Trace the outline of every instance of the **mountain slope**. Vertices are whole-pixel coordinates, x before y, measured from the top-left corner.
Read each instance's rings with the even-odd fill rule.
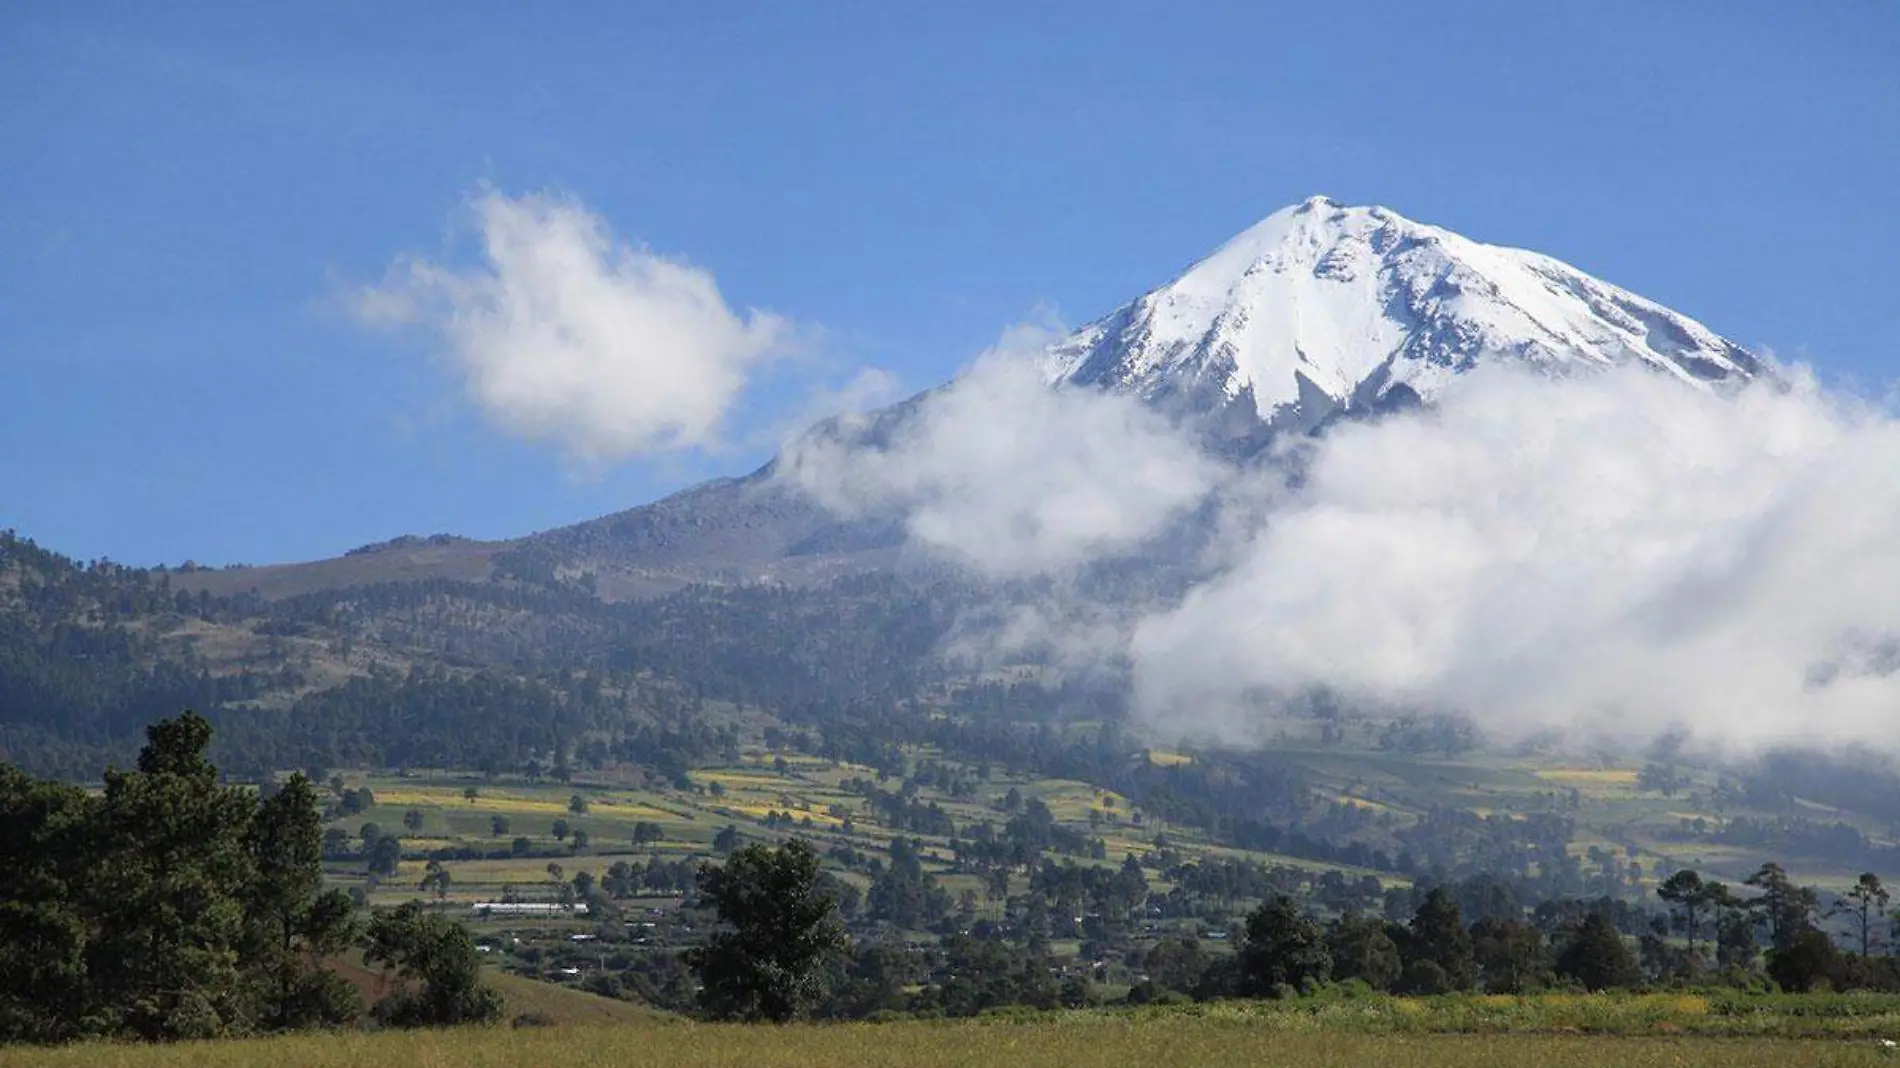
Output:
[[[1694,320],[1539,253],[1484,244],[1377,207],[1347,207],[1317,196],[1265,218],[1169,282],[1055,343],[1041,357],[1042,378],[1051,388],[1123,391],[1194,425],[1215,448],[1244,457],[1279,434],[1305,432],[1324,422],[1432,401],[1459,375],[1489,362],[1516,361],[1555,375],[1635,362],[1699,389],[1762,374],[1761,361]],[[581,584],[607,600],[650,597],[696,582],[810,585],[855,572],[890,569],[902,560],[901,516],[842,521],[776,474],[776,461],[745,477],[713,480],[645,506],[505,543],[401,539],[332,561],[178,575],[178,586],[225,596],[255,591],[269,599],[376,582],[435,578]],[[921,409],[929,391],[857,421],[823,423],[808,433],[843,436],[853,448],[878,448]]]
[[[1302,433],[1324,422],[1433,400],[1459,375],[1487,363],[1512,360],[1556,375],[1634,363],[1697,388],[1716,388],[1764,373],[1756,357],[1688,317],[1538,253],[1483,244],[1377,207],[1346,207],[1318,197],[1275,213],[1233,239],[1174,280],[1053,344],[1041,356],[1042,379],[1049,388],[1127,392],[1193,426],[1215,449],[1243,457],[1281,433]],[[638,596],[697,578],[809,584],[864,569],[890,569],[904,560],[901,515],[841,522],[775,472],[776,462],[744,478],[707,483],[649,506],[529,538],[509,556],[541,559],[537,572],[591,570],[606,597]],[[929,391],[858,420],[831,421],[808,432],[842,440],[848,449],[882,449],[928,406]]]
[[[1053,345],[1043,365],[1049,382],[1129,391],[1155,403],[1206,411],[1248,401],[1263,426],[1304,430],[1332,414],[1431,400],[1457,375],[1489,360],[1519,360],[1556,373],[1635,361],[1694,384],[1753,376],[1761,369],[1755,357],[1687,317],[1537,253],[1482,244],[1377,207],[1348,207],[1319,196],[1267,217],[1173,280]]]

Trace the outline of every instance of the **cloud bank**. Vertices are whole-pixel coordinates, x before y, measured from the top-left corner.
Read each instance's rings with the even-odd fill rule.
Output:
[[[1438,409],[1340,429],[1313,447],[1302,488],[1234,545],[1234,563],[1191,591],[1175,609],[1138,620],[1131,641],[1139,708],[1167,725],[1230,734],[1263,703],[1320,687],[1362,703],[1464,713],[1503,736],[1576,728],[1640,738],[1686,728],[1706,742],[1748,748],[1783,742],[1900,742],[1900,424],[1796,376],[1791,385],[1756,384],[1729,398],[1696,391],[1637,369],[1559,380],[1491,368],[1449,390]]]
[[[1044,386],[1020,350],[1037,347],[1043,335],[1017,334],[935,394],[875,448],[853,448],[834,438],[795,452],[787,475],[845,514],[901,514],[914,541],[988,579],[1049,579],[1046,599],[990,612],[992,648],[1084,653],[1132,667],[1136,713],[1163,733],[1252,742],[1264,717],[1323,690],[1359,709],[1463,714],[1505,740],[1556,731],[1637,741],[1686,730],[1706,745],[1749,751],[1776,744],[1855,742],[1900,749],[1900,424],[1883,411],[1824,391],[1800,370],[1720,396],[1636,368],[1559,379],[1495,366],[1464,376],[1434,408],[1336,428],[1265,461],[1231,465],[1208,458],[1189,435],[1125,396]],[[1165,602],[1089,600],[1069,578],[1093,564],[1141,552],[1191,512],[1207,534],[1186,562],[1194,577]]]
[[[548,195],[512,197],[489,191],[471,204],[482,247],[481,263],[458,267],[415,258],[397,261],[381,284],[361,290],[354,305],[360,319],[375,326],[418,326],[434,334],[481,410],[506,431],[528,439],[555,443],[582,463],[598,463],[656,451],[718,446],[722,421],[756,369],[770,357],[787,332],[784,320],[765,312],[737,313],[726,304],[710,272],[626,244],[597,216],[575,201]]]

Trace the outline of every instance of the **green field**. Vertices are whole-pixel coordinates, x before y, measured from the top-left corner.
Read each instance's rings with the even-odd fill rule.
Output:
[[[376,823],[384,833],[402,836],[409,858],[369,895],[374,904],[392,904],[415,897],[425,864],[414,855],[448,847],[470,847],[489,853],[506,850],[517,836],[531,839],[533,855],[445,861],[452,880],[448,901],[459,904],[495,900],[507,890],[533,901],[550,888],[549,862],[559,863],[567,876],[583,869],[598,874],[614,862],[713,855],[713,839],[729,824],[747,841],[778,841],[795,833],[812,841],[822,851],[842,845],[881,853],[898,832],[881,826],[864,798],[839,785],[850,777],[874,778],[872,768],[758,751],[739,764],[694,770],[695,790],[638,788],[606,779],[577,779],[569,783],[512,779],[492,782],[472,773],[412,771],[403,776],[344,774],[348,788],[370,787],[377,801],[371,809],[334,820],[330,825],[354,834],[365,823]],[[976,798],[955,798],[926,788],[919,799],[939,804],[960,827],[1008,818],[994,803],[1013,788],[1048,805],[1060,823],[1104,840],[1109,865],[1152,849],[1159,834],[1186,858],[1243,853],[1211,844],[1203,835],[1138,817],[1130,800],[1083,782],[999,776]],[[953,892],[963,889],[963,878],[951,872],[948,836],[905,834],[922,841],[926,864]],[[341,885],[361,885],[361,865],[343,861],[330,865],[330,876]],[[658,824],[665,838],[637,849],[631,842],[636,823]],[[588,846],[578,850],[554,837],[556,820],[588,835]],[[1316,869],[1327,866],[1268,853],[1249,853],[1261,862]],[[411,809],[423,815],[421,827],[411,830],[402,821]],[[586,813],[570,813],[568,803],[576,794],[586,799]],[[791,817],[792,825],[767,826],[773,812]],[[505,835],[492,833],[497,815],[509,823]],[[852,821],[848,834],[840,811]]]
[[[713,837],[730,824],[747,840],[776,841],[797,833],[825,850],[840,845],[881,852],[897,832],[882,826],[864,798],[840,785],[850,778],[875,778],[874,769],[754,748],[738,764],[695,769],[691,791],[597,776],[566,783],[513,778],[491,781],[469,772],[412,770],[403,776],[344,774],[349,787],[371,787],[378,804],[332,824],[353,834],[366,821],[402,837],[410,854],[454,846],[499,853],[520,835],[532,840],[532,855],[449,861],[453,901],[491,900],[507,887],[524,894],[547,881],[550,859],[567,871],[600,870],[617,859],[711,855]],[[1720,820],[1701,808],[1706,782],[1672,797],[1638,788],[1635,768],[1554,763],[1531,756],[1472,754],[1451,761],[1367,750],[1303,748],[1295,742],[1269,758],[1297,768],[1327,802],[1363,811],[1396,835],[1439,805],[1500,817],[1550,811],[1561,806],[1575,818],[1574,854],[1598,848],[1640,867],[1647,886],[1680,867],[1698,866],[1735,879],[1761,861],[1756,849],[1728,849],[1677,832],[1694,819]],[[1129,799],[1086,782],[997,775],[974,797],[952,797],[925,786],[916,797],[939,805],[961,828],[1008,819],[996,804],[1009,789],[1046,803],[1061,824],[1106,844],[1106,864],[1150,851],[1161,835],[1184,859],[1242,855],[1265,864],[1315,871],[1337,868],[1351,875],[1377,874],[1388,886],[1402,878],[1282,855],[1221,847],[1193,828],[1167,825]],[[423,862],[411,859],[371,899],[387,904],[412,896]],[[949,837],[921,835],[926,860],[940,877],[948,874]],[[552,835],[557,819],[588,834],[587,847],[575,851]],[[630,837],[637,822],[658,824],[664,840],[635,850]],[[1802,876],[1828,886],[1849,877],[1839,872],[1806,872]],[[420,829],[403,828],[403,815],[413,808],[424,815]],[[361,871],[339,863],[332,875],[347,884]],[[1158,751],[1150,758],[1163,765],[1192,758]],[[567,811],[574,794],[588,801],[584,815]],[[507,819],[507,834],[493,834],[492,819]],[[766,826],[772,813],[789,822]],[[1883,837],[1888,828],[1863,828]]]
[[[867,780],[940,808],[960,835],[1010,819],[1002,803],[1010,793],[1043,801],[1060,825],[1105,847],[1097,860],[1073,856],[1078,863],[1118,866],[1130,855],[1142,860],[1150,889],[1168,891],[1167,859],[1199,861],[1235,857],[1312,876],[1336,868],[1351,878],[1371,878],[1388,888],[1405,884],[1404,876],[1217,844],[1197,828],[1168,825],[1120,794],[1086,782],[995,773],[959,795],[879,774],[868,767],[755,746],[731,763],[692,770],[690,784],[664,785],[636,773],[593,772],[562,781],[445,770],[342,774],[345,787],[372,789],[376,804],[329,824],[352,837],[368,822],[403,839],[405,858],[393,876],[368,881],[361,858],[341,855],[327,865],[333,883],[362,888],[370,905],[393,905],[419,896],[427,855],[436,854],[451,880],[440,906],[467,920],[497,964],[524,975],[578,988],[632,954],[691,945],[697,921],[681,915],[679,889],[639,890],[622,900],[630,933],[579,915],[508,917],[474,912],[469,906],[502,900],[550,902],[571,898],[570,882],[583,871],[598,880],[618,861],[641,865],[715,856],[714,839],[730,825],[743,841],[779,842],[795,834],[812,842],[833,875],[863,891],[870,883],[862,868],[833,860],[833,851],[883,856],[897,834],[918,840],[923,867],[980,919],[1002,920],[1005,906],[983,880],[955,866],[951,836],[891,828],[851,780]],[[1296,738],[1265,758],[1298,767],[1327,802],[1398,836],[1438,805],[1503,817],[1565,810],[1576,819],[1570,850],[1621,872],[1620,893],[1643,895],[1676,866],[1708,863],[1730,875],[1751,870],[1761,858],[1745,850],[1732,859],[1670,831],[1696,817],[1712,784],[1691,781],[1673,797],[1641,789],[1635,767],[1481,752],[1445,759],[1345,747],[1313,747]],[[1146,924],[1130,941],[1138,949],[1181,934],[1221,940],[1226,932],[1195,918]],[[1118,998],[1134,980],[1131,970],[1112,963],[1096,980],[1101,998]],[[912,747],[905,754],[911,762],[955,765],[933,750]],[[634,845],[634,829],[642,823],[660,828],[662,840]],[[1192,755],[1155,751],[1148,759],[1161,766],[1193,761]],[[556,822],[587,835],[585,846],[555,837]],[[1051,945],[1058,955],[1075,955],[1080,944],[1068,937]],[[1027,889],[1027,874],[1016,872],[1009,893]],[[569,811],[576,795],[585,801],[585,812]]]
[[[442,1066],[604,1068],[805,1068],[809,1066],[946,1066],[1082,1068],[1155,1065],[1424,1068],[1463,1066],[1618,1066],[1622,1068],[1730,1068],[1892,1064],[1895,1058],[1872,1038],[1813,1039],[1564,1033],[1432,1033],[1424,1029],[1449,1022],[1423,1007],[1407,1032],[1403,1010],[1387,1006],[1355,1020],[1350,1008],[1313,1013],[1217,1007],[1205,1013],[1128,1014],[1078,1013],[1034,1019],[778,1027],[673,1023],[607,1027],[327,1035],[145,1047],[92,1045],[6,1054],[5,1063],[23,1068],[228,1068],[264,1064],[279,1068],[339,1068],[360,1065]]]

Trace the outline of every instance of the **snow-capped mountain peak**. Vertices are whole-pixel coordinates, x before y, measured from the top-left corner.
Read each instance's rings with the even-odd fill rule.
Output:
[[[1555,373],[1638,361],[1697,385],[1752,376],[1761,369],[1755,357],[1693,320],[1541,254],[1477,242],[1377,207],[1347,207],[1321,196],[1275,213],[1238,235],[1171,282],[1074,333],[1048,350],[1043,371],[1050,382],[1117,389],[1195,409],[1223,408],[1248,397],[1259,418],[1272,428],[1311,426],[1335,412],[1430,400],[1456,375],[1482,362],[1503,359],[1525,361]]]

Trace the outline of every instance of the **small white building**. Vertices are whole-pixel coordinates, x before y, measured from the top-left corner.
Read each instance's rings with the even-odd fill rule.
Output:
[[[584,903],[576,903],[569,905],[547,902],[476,902],[469,906],[470,914],[475,917],[504,916],[537,916],[555,918],[570,916],[586,916],[589,907]]]

